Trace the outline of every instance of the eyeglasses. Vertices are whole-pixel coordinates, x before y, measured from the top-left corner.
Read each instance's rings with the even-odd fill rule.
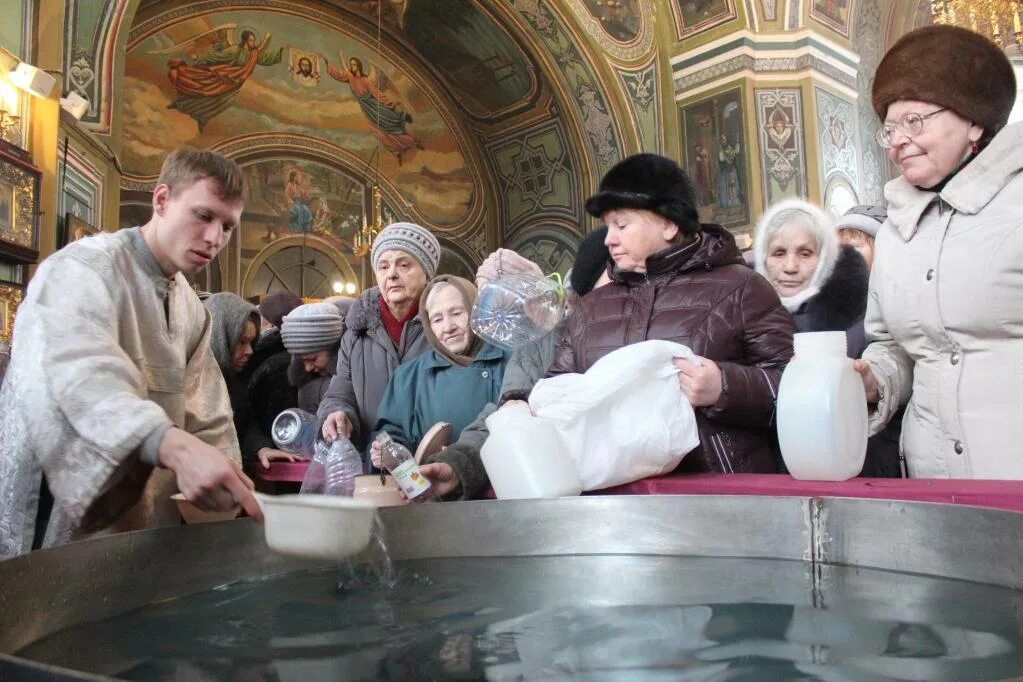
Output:
[[[925,120],[947,110],[947,108],[942,108],[924,115],[914,112],[905,113],[895,124],[886,123],[876,132],[875,137],[879,145],[884,148],[892,148],[892,136],[897,131],[903,133],[906,137],[911,138],[922,133]]]

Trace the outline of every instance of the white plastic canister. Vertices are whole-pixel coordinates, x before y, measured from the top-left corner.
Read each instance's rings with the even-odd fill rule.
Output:
[[[777,426],[781,453],[791,475],[801,480],[842,481],[858,475],[863,467],[868,435],[866,398],[861,378],[853,367],[853,361],[846,356],[846,333],[840,331],[800,333],[794,335],[794,357],[783,373],[777,400]]]
[[[565,452],[561,438],[552,422],[532,416],[527,404],[514,404],[495,411],[485,420],[490,433],[481,450],[481,457],[497,497],[501,499],[544,498],[579,495],[583,489],[574,462]]]

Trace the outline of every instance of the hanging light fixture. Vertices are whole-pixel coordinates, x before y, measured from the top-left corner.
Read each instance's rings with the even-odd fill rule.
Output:
[[[378,139],[376,147],[367,165],[374,167],[374,183],[371,190],[371,201],[372,222],[368,222],[364,213],[362,227],[356,233],[354,237],[352,251],[357,257],[362,258],[369,254],[374,240],[382,229],[382,192],[380,188],[380,177],[379,160],[380,143]],[[376,52],[379,60],[382,54],[382,3],[377,3],[377,21]],[[381,88],[381,74],[382,68],[379,64],[376,70],[378,92]],[[380,115],[378,107],[376,113],[376,127],[380,127]]]
[[[960,26],[985,35],[1003,48],[1014,46],[1023,49],[1023,0],[931,0],[931,15],[934,23]]]
[[[374,184],[372,188],[372,206],[373,222],[368,224],[364,214],[362,227],[355,234],[352,247],[353,254],[359,257],[364,257],[370,252],[373,241],[382,228],[382,192],[378,184]]]

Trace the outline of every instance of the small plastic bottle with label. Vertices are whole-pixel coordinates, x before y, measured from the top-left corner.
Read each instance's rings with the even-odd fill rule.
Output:
[[[411,502],[416,503],[432,500],[434,496],[431,483],[420,473],[418,465],[409,450],[399,443],[395,442],[386,432],[382,432],[376,437],[376,441],[381,447],[381,463],[392,475],[399,486]]]

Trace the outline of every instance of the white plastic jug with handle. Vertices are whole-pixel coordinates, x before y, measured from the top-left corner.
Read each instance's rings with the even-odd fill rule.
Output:
[[[481,458],[498,499],[546,498],[579,495],[582,490],[582,484],[573,461],[566,453],[560,436],[553,423],[545,419],[533,417],[527,404],[514,404],[495,411],[485,420],[490,433],[481,450]]]
[[[846,354],[846,332],[811,332],[794,334],[794,357],[785,370],[780,383],[777,401],[777,428],[782,457],[792,477],[800,480],[843,481],[858,475],[862,469],[866,451],[868,433],[866,400],[862,381]]]

